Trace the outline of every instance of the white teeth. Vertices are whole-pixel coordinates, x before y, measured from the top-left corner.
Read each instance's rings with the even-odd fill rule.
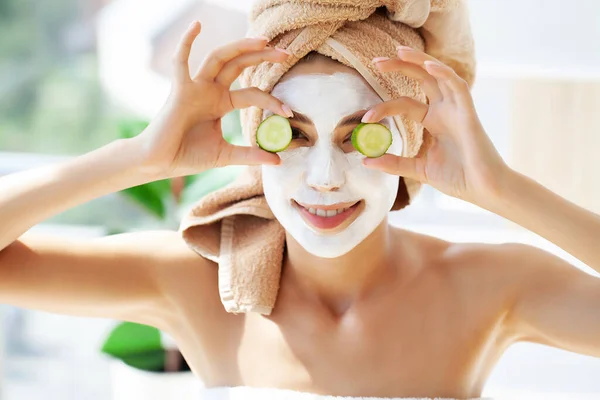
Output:
[[[332,217],[338,214],[338,210],[327,210],[326,212],[326,216],[328,217]]]
[[[310,208],[304,208],[311,214],[323,217],[333,217],[348,210],[351,207],[347,207],[347,208],[338,209],[334,210],[329,210]]]

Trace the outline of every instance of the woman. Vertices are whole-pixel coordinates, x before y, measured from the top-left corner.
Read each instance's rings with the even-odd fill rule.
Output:
[[[62,164],[0,178],[0,300],[5,303],[59,313],[113,318],[153,325],[174,336],[192,369],[210,388],[239,386],[286,389],[325,395],[346,396],[471,398],[480,396],[486,377],[507,346],[523,339],[600,357],[600,281],[540,250],[522,245],[455,244],[388,226],[385,215],[395,192],[382,184],[380,197],[359,188],[371,177],[385,181],[396,176],[412,178],[498,214],[536,232],[600,272],[600,253],[593,239],[600,235],[600,217],[573,205],[511,169],[501,160],[480,123],[466,84],[453,70],[422,52],[406,48],[399,49],[397,58],[373,60],[382,73],[405,71],[407,63],[417,68],[430,104],[404,99],[382,102],[356,71],[321,56],[315,57],[290,70],[271,94],[254,89],[228,90],[241,69],[267,61],[281,64],[289,54],[269,47],[264,38],[242,40],[215,50],[192,79],[187,60],[200,26],[195,22],[184,35],[175,57],[176,71],[172,94],[145,132],[132,139],[119,140]],[[102,195],[155,180],[198,173],[210,168],[236,164],[265,165],[265,195],[287,233],[287,248],[277,305],[270,316],[228,314],[220,303],[215,265],[192,251],[177,232],[166,231],[123,234],[91,240],[70,240],[28,234],[29,229],[47,218]],[[353,126],[339,127],[342,119],[359,112],[363,122],[384,121],[398,135],[387,118],[400,114],[423,124],[435,140],[417,159],[388,154],[378,159],[361,160],[365,167],[354,174],[340,174],[340,157],[357,160],[346,139]],[[289,118],[295,130],[291,151],[311,152],[304,165],[289,165],[290,156],[267,153],[255,147],[235,147],[222,140],[220,118],[233,109],[252,105]],[[292,174],[309,196],[351,194],[365,209],[356,208],[352,217],[365,227],[345,236],[345,241],[323,245],[308,232],[324,221],[306,215],[315,201],[296,197],[298,193],[274,189],[283,173]],[[312,104],[325,87],[345,101],[330,102],[327,114]],[[331,165],[326,181],[310,173],[316,161]],[[290,198],[306,210],[290,209]],[[333,229],[354,229],[354,222]]]

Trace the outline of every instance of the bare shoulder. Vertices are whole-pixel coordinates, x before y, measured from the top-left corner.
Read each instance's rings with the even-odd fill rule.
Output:
[[[196,253],[185,241],[179,232],[168,230],[157,230],[132,233],[105,237],[101,240],[108,243],[114,242],[113,249],[118,248],[128,249],[135,254],[141,254],[146,253],[147,260],[151,264],[159,286],[167,299],[174,301],[176,306],[190,302],[194,302],[200,307],[204,305],[208,307],[214,305],[214,299],[218,297],[217,265],[213,262]]]
[[[163,231],[156,231],[140,232],[135,235],[153,255],[160,264],[162,268],[171,272],[184,270],[188,268],[194,269],[198,266],[216,266],[213,262],[201,256],[192,249],[185,241],[179,232],[175,231],[165,230]]]
[[[528,290],[530,286],[541,283],[544,279],[548,279],[548,272],[552,272],[552,280],[559,276],[566,276],[578,270],[559,258],[545,251],[533,246],[517,243],[492,244],[488,243],[462,243],[450,242],[426,235],[404,231],[402,235],[411,242],[411,247],[418,253],[425,272],[440,277],[445,283],[454,287],[456,292],[480,296],[486,298],[494,297],[497,301],[504,301],[508,303],[522,291]]]
[[[212,332],[221,333],[224,324],[231,324],[231,318],[226,312],[221,302],[218,283],[218,267],[216,263],[201,256],[188,245],[179,232],[175,231],[150,231],[134,233],[132,237],[138,241],[137,252],[147,251],[150,257],[157,283],[163,296],[167,302],[164,329],[179,337],[184,332],[206,335]],[[113,240],[118,241],[116,236]],[[109,236],[106,240],[111,240]]]
[[[161,233],[156,232],[147,243],[156,245],[154,252],[157,277],[167,296],[178,304],[185,304],[191,302],[198,306],[205,305],[215,305],[215,300],[219,300],[218,287],[218,267],[216,263],[203,257],[197,253],[189,246],[177,231],[166,231]]]
[[[544,280],[549,272],[554,278],[558,275],[568,274],[578,270],[558,257],[546,251],[531,245],[516,243],[489,244],[483,243],[452,243],[444,254],[444,258],[455,274],[482,284],[494,285],[510,293],[514,294]]]

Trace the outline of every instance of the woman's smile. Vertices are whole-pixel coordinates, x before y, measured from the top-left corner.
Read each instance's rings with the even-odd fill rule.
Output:
[[[312,228],[317,231],[324,233],[335,233],[346,228],[351,223],[356,219],[364,207],[362,207],[363,201],[351,203],[341,203],[327,206],[323,205],[314,205],[302,204],[293,200],[292,203],[294,207],[300,214],[304,221]]]

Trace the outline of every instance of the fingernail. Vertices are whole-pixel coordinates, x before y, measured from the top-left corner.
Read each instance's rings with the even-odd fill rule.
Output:
[[[278,48],[274,49],[276,50],[283,53],[288,55],[291,56],[292,54],[291,52],[286,49]]]
[[[376,63],[390,60],[390,58],[386,57],[377,57],[373,59],[373,62]]]
[[[374,110],[370,110],[363,116],[362,121],[362,122],[366,123],[370,121],[374,114]]]
[[[290,107],[289,106],[284,104],[283,106],[282,104],[282,109],[289,118],[293,118],[294,115]]]
[[[398,46],[397,45],[397,50],[402,51],[410,51],[414,50],[410,47],[402,45]]]
[[[437,68],[441,67],[442,66],[438,63],[434,61],[429,60],[425,60],[427,61],[424,61],[424,65],[427,66]]]
[[[195,28],[195,27],[198,23],[197,19],[196,21],[192,21],[191,24],[190,24],[188,29],[190,29]]]

